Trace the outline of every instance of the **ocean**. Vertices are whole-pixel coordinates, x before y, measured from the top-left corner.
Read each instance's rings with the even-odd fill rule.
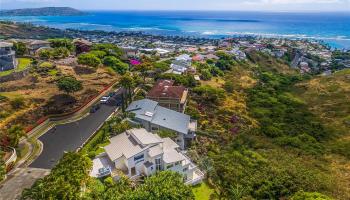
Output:
[[[43,25],[63,29],[69,28],[85,30],[126,31],[141,31],[146,33],[167,35],[190,36],[213,38],[218,38],[234,36],[245,36],[247,35],[269,37],[304,38],[324,41],[334,48],[345,49],[350,49],[350,12],[326,13],[301,13],[279,12],[261,12],[211,11],[87,11],[88,14],[84,16],[36,16],[14,17],[0,17],[1,20],[11,20],[21,22],[29,22],[38,25]]]

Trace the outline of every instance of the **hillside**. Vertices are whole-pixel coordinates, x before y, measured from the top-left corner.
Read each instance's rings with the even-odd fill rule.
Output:
[[[34,26],[30,24],[21,24],[10,22],[0,22],[0,39],[3,38],[11,38],[32,39],[46,39],[51,38],[60,37],[64,34],[62,30],[51,28],[39,26]]]
[[[209,184],[214,187],[220,197],[236,197],[233,199],[288,199],[303,192],[317,192],[335,199],[350,199],[349,148],[350,148],[348,118],[350,112],[349,107],[349,71],[342,71],[328,77],[314,77],[302,76],[299,72],[292,70],[282,61],[261,53],[253,52],[249,54],[249,61],[233,63],[233,68],[225,73],[224,77],[202,82],[202,84],[225,89],[224,95],[214,101],[210,99],[205,99],[199,89],[195,89],[188,107],[188,113],[198,118],[199,131],[197,141],[190,152],[202,168],[208,169]],[[214,94],[215,90],[208,88],[202,88],[210,91]]]
[[[73,16],[84,15],[85,13],[80,11],[73,8],[67,7],[44,7],[42,8],[32,8],[20,9],[8,10],[4,10],[0,11],[0,16]]]

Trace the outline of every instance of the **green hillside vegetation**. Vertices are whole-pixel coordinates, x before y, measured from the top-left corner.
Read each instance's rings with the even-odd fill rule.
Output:
[[[305,101],[308,95],[316,101],[322,100],[323,96],[318,94],[309,94],[299,91],[302,84],[308,85],[319,78],[311,79],[307,76],[302,76],[297,72],[291,69],[284,62],[263,54],[252,52],[249,56],[250,61],[233,63],[232,69],[225,71],[223,87],[227,92],[217,101],[217,95],[221,89],[216,87],[212,88],[208,98],[204,101],[199,89],[193,89],[194,94],[189,104],[188,113],[197,118],[199,123],[198,142],[192,147],[191,154],[204,170],[206,168],[209,183],[214,186],[218,198],[229,199],[274,199],[287,198],[301,199],[293,196],[302,192],[319,192],[318,195],[336,199],[350,199],[350,193],[347,185],[350,181],[346,171],[347,158],[342,159],[342,164],[335,163],[336,159],[344,154],[348,143],[340,142],[337,138],[350,130],[344,126],[343,132],[333,129],[333,125],[321,117],[325,111],[318,108],[316,113],[310,106],[311,101]],[[346,98],[344,97],[329,110],[342,109],[340,122],[346,120],[346,115],[350,112],[345,107]],[[336,75],[330,79],[339,81],[346,89],[350,85]],[[337,94],[329,94],[331,98],[338,98]]]

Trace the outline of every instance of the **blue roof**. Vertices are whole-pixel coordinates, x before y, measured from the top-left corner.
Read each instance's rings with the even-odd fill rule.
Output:
[[[185,134],[188,134],[188,127],[190,123],[190,116],[179,112],[174,111],[164,107],[158,106],[158,102],[147,99],[142,99],[144,100],[135,101],[130,104],[126,111],[132,112],[137,115],[134,117],[151,122],[153,124],[178,132]]]

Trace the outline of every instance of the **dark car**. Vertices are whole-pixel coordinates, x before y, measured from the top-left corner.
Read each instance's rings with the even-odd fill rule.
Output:
[[[96,111],[100,109],[100,104],[95,104],[97,105],[92,106],[90,110],[90,113],[95,113]]]
[[[116,92],[111,92],[107,95],[110,97],[112,97],[116,95]]]

